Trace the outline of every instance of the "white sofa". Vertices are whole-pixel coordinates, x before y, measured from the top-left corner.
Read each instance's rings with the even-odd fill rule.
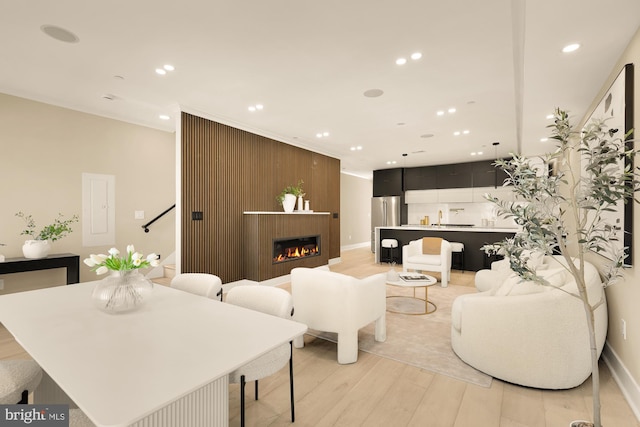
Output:
[[[495,286],[501,283],[509,277],[513,272],[510,267],[510,262],[508,258],[506,258],[491,263],[490,269],[479,270],[475,276],[475,284],[478,291],[482,292],[490,290]],[[533,253],[527,256],[529,256],[527,263],[535,269],[545,269],[558,267],[557,263],[560,259],[556,260],[551,256],[537,255]]]
[[[338,337],[337,359],[340,364],[356,363],[358,356],[358,330],[375,321],[375,341],[385,342],[386,338],[386,274],[377,274],[361,279],[319,268],[294,268],[291,272],[291,286],[294,308],[293,320],[306,324],[311,329],[321,331],[337,333]],[[294,346],[301,349],[304,345],[303,336],[294,339]]]
[[[581,301],[560,290],[530,282],[523,282],[515,275],[499,281],[504,272],[494,271],[492,276],[498,279],[491,289],[479,293],[460,296],[453,302],[452,311],[451,341],[453,350],[466,363],[492,376],[515,384],[544,389],[565,389],[577,386],[584,382],[591,374],[591,364],[586,316]],[[550,282],[559,285],[566,291],[578,292],[572,276],[558,263],[565,263],[562,257],[545,258],[548,266],[536,271]],[[591,304],[604,297],[604,288],[598,272],[592,264],[585,263],[585,275]],[[605,302],[595,312],[596,342],[599,357],[604,346],[607,330],[607,307]]]
[[[441,275],[441,287],[447,287],[450,279],[452,256],[452,251],[451,244],[447,241],[443,239],[441,245],[440,254],[431,255],[429,254],[423,254],[422,249],[423,248],[422,239],[410,241],[408,245],[403,245],[402,252],[403,271],[407,272],[410,269],[418,271],[439,272]]]

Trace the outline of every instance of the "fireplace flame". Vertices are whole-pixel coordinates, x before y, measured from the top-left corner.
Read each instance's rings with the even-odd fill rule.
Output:
[[[280,262],[292,259],[300,258],[308,256],[319,255],[318,245],[311,247],[307,246],[301,247],[300,246],[288,248],[283,251],[274,258],[273,262]]]

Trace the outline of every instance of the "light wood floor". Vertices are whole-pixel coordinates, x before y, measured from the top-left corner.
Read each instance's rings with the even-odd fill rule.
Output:
[[[576,419],[590,419],[591,393],[590,381],[575,389],[559,391],[546,391],[517,386],[494,379],[490,388],[484,388],[360,351],[358,362],[350,365],[336,364],[336,344],[306,336],[306,347],[294,350],[296,417],[295,426],[372,426],[539,427],[568,426],[569,421]],[[260,381],[260,401],[253,401],[253,385],[247,386],[247,426],[272,426],[291,425],[289,403],[288,368]],[[640,427],[637,421],[605,365],[601,362],[601,389],[603,424],[607,427]],[[369,248],[363,248],[342,253],[342,263],[331,266],[332,270],[361,277],[378,272],[388,271],[389,267],[375,264]],[[0,327],[0,359],[25,358],[29,357],[4,328]],[[237,385],[230,385],[230,426],[239,426],[239,390]],[[452,284],[473,286],[473,273],[461,273],[453,271]]]

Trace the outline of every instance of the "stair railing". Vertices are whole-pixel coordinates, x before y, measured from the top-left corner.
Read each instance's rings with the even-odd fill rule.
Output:
[[[148,227],[160,218],[176,207],[176,204],[173,204],[173,205],[164,211],[146,224],[141,226],[143,227],[145,233],[149,233],[149,229]]]

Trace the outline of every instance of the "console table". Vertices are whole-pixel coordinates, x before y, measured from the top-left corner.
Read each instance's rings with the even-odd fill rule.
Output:
[[[64,254],[52,254],[45,258],[37,259],[29,259],[21,257],[11,258],[7,258],[4,262],[0,262],[0,274],[7,274],[16,273],[39,270],[59,268],[66,268],[66,280],[67,284],[79,283],[79,255],[66,253]]]

